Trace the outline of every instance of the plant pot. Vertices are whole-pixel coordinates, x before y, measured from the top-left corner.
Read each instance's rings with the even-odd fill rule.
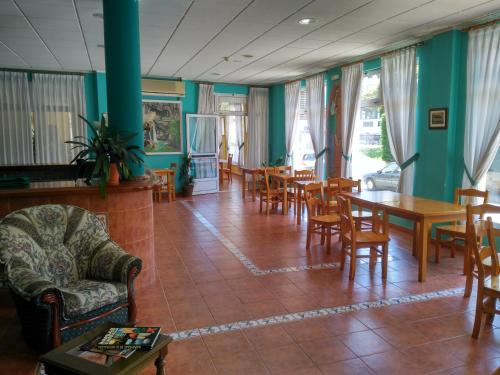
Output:
[[[119,185],[120,173],[119,175],[118,167],[117,163],[111,163],[110,165],[109,176],[108,185],[111,186]]]
[[[194,185],[185,185],[182,190],[184,198],[185,197],[191,197],[193,193],[193,191]]]

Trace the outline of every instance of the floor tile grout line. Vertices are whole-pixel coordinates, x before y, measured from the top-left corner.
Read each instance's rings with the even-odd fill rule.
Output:
[[[409,303],[426,301],[430,300],[458,295],[463,293],[464,288],[452,288],[446,289],[392,298],[333,307],[328,307],[300,312],[290,313],[255,319],[238,321],[229,323],[169,333],[175,342],[192,338],[219,333],[230,332],[246,329],[255,328],[321,317],[330,316],[346,313],[353,312]]]
[[[258,267],[238,249],[236,245],[223,234],[201,214],[201,212],[187,203],[187,201],[181,201],[180,203],[194,215],[207,229],[213,235],[224,245],[226,249],[230,252],[255,276],[261,276],[279,273],[298,272],[308,270],[313,270],[334,269],[339,267],[339,263],[321,263],[313,265],[308,265],[274,268],[263,270]],[[390,259],[394,260],[396,258],[389,256]],[[361,262],[364,264],[368,262]]]

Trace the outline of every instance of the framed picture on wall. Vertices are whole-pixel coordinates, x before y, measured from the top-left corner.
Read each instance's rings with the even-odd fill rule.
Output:
[[[182,118],[182,103],[178,101],[150,100],[143,100],[143,122],[144,144],[144,150],[148,155],[165,154],[183,154]]]
[[[434,109],[430,109],[429,112],[429,129],[447,129],[447,108],[438,108]]]

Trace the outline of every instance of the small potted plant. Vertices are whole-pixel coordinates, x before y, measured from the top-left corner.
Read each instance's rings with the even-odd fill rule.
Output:
[[[190,154],[184,156],[182,164],[180,170],[180,175],[182,186],[183,196],[188,197],[192,196],[194,185],[194,179],[190,172],[191,166],[191,162],[192,160]]]
[[[87,183],[93,179],[97,179],[102,196],[106,196],[106,186],[111,185],[118,185],[121,178],[125,180],[129,179],[131,175],[130,168],[130,163],[143,164],[143,159],[138,155],[145,155],[144,151],[140,149],[138,145],[128,145],[128,143],[136,134],[124,136],[118,133],[110,133],[103,116],[100,125],[96,126],[82,116],[78,115],[88,126],[92,132],[91,137],[75,136],[73,141],[66,141],[65,143],[74,145],[73,149],[80,149],[73,159],[69,164],[82,160],[93,161],[93,168],[86,168],[83,173]]]

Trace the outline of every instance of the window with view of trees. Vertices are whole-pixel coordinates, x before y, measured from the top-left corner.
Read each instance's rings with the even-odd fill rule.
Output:
[[[398,166],[393,164],[394,160],[391,153],[388,141],[386,123],[381,90],[380,73],[379,69],[365,73],[361,86],[361,96],[359,110],[355,127],[353,139],[352,166],[352,175],[354,179],[361,179],[365,189],[382,190],[395,190],[397,187],[397,181],[399,178]]]

